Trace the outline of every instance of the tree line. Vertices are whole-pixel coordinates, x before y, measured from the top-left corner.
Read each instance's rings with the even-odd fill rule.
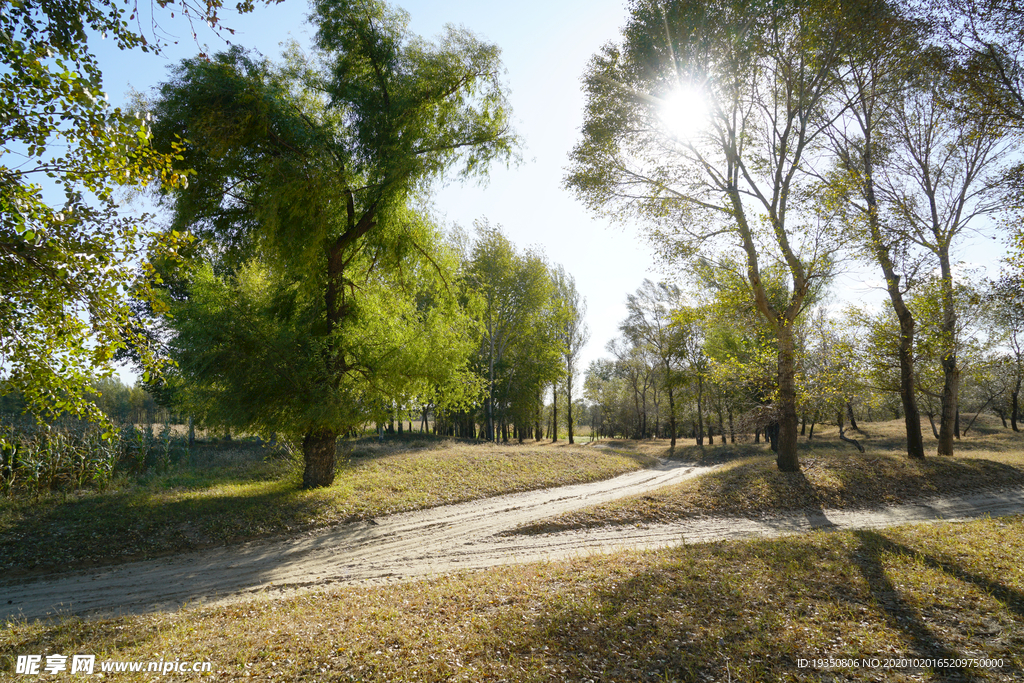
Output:
[[[725,267],[705,261],[698,264],[686,289],[646,279],[637,291],[627,297],[627,316],[620,324],[621,335],[606,345],[612,357],[592,362],[585,373],[585,394],[596,412],[594,427],[602,436],[632,438],[692,439],[696,443],[735,442],[737,435],[752,435],[778,451],[777,340],[746,296],[741,266]],[[857,421],[905,418],[900,369],[900,323],[893,311],[848,304],[839,308],[826,287],[812,292],[810,311],[794,322],[796,405],[799,435],[812,440],[816,425],[838,425],[841,439],[861,448],[844,430],[857,427]],[[1024,300],[1013,277],[973,284],[959,280],[953,289],[957,325],[951,338],[960,366],[957,401],[952,427],[954,440],[969,432],[980,415],[989,412],[1000,419],[1004,428],[1021,431],[1020,389],[1024,373],[1024,351],[1019,343],[1024,330]],[[945,373],[943,359],[949,344],[941,314],[940,276],[932,276],[907,293],[907,304],[922,321],[912,344],[915,399],[934,437],[939,439]],[[781,269],[769,282],[769,290],[786,295]]]

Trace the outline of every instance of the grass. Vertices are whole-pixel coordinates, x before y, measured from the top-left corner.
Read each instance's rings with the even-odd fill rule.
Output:
[[[399,512],[520,491],[602,479],[642,467],[649,459],[594,449],[557,444],[497,445],[417,438],[378,444],[368,438],[345,445],[333,487],[303,492],[298,486],[301,474],[294,461],[266,458],[266,452],[254,444],[239,443],[199,449],[191,465],[102,492],[90,491],[37,498],[0,497],[0,566],[7,574],[133,560],[179,551],[322,527]]]
[[[16,655],[91,653],[99,660],[157,660],[210,661],[216,680],[391,681],[968,681],[1009,681],[1024,678],[1024,527],[1021,517],[840,533],[818,532],[780,539],[692,545],[652,552],[627,552],[556,563],[513,566],[385,587],[312,590],[284,600],[257,599],[224,607],[187,609],[176,613],[97,620],[67,618],[59,622],[11,622],[0,636],[0,666],[10,673]],[[963,659],[999,666],[881,666],[889,660]],[[879,666],[822,668],[814,659],[877,658]],[[117,681],[149,680],[145,674],[117,674]]]
[[[521,527],[516,533],[543,533],[609,525],[661,523],[708,515],[729,516],[759,515],[798,510],[866,508],[903,503],[935,495],[974,492],[1009,486],[1024,486],[1024,438],[1014,432],[976,424],[971,433],[957,444],[959,456],[947,457],[928,456],[923,462],[907,459],[899,434],[902,423],[876,423],[866,427],[867,433],[854,434],[866,449],[864,454],[837,440],[837,429],[824,430],[811,442],[802,441],[800,454],[802,469],[797,473],[778,472],[775,460],[764,444],[717,444],[713,446],[683,446],[670,453],[666,442],[612,442],[611,447],[623,450],[633,448],[650,455],[658,455],[707,464],[723,465],[706,476],[645,494],[590,507]]]

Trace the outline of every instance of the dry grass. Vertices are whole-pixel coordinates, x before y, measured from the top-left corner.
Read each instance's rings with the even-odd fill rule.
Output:
[[[838,440],[836,428],[822,430],[812,442],[801,441],[801,473],[779,473],[773,456],[764,444],[743,443],[734,445],[680,446],[671,455],[679,459],[704,463],[725,463],[720,469],[706,476],[640,496],[631,497],[569,513],[518,529],[519,533],[540,533],[608,525],[668,522],[705,515],[753,515],[809,509],[867,508],[908,502],[925,497],[1024,485],[1024,436],[989,424],[978,425],[957,444],[959,456],[941,458],[930,454],[923,462],[906,458],[904,441],[899,437],[903,423],[874,423],[854,435],[866,448],[864,455]],[[669,455],[668,442],[617,442],[612,445],[621,450],[632,448],[650,455]],[[929,438],[925,446],[934,452],[934,439]]]
[[[300,472],[293,461],[266,458],[266,452],[251,443],[198,449],[191,466],[118,489],[38,499],[0,498],[0,565],[7,573],[140,559],[167,553],[334,525],[343,522],[514,492],[603,479],[644,466],[650,460],[584,447],[556,444],[500,445],[417,439],[377,444],[370,438],[345,445],[333,487],[311,491],[299,490]]]
[[[70,618],[58,623],[9,623],[0,638],[0,666],[10,673],[16,655],[90,653],[103,660],[210,660],[216,680],[347,681],[667,681],[1005,681],[1024,679],[1024,525],[1019,517],[959,524],[924,525],[880,531],[815,533],[775,540],[729,542],[591,557],[563,563],[514,566],[386,587],[316,590],[287,600],[258,600],[221,608],[199,608],[169,614],[88,621]],[[879,666],[815,668],[814,659],[877,657]],[[889,660],[968,659],[968,665],[880,667]],[[117,674],[117,681],[150,680],[145,674]],[[973,667],[991,659],[999,666]]]

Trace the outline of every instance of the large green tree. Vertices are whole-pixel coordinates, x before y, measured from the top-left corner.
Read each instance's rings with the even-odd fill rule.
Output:
[[[415,322],[413,329],[440,331],[453,296],[442,257],[408,206],[439,177],[456,170],[466,177],[483,174],[492,160],[512,158],[516,140],[510,128],[498,49],[462,29],[451,28],[435,43],[408,33],[407,15],[380,2],[314,2],[311,18],[316,27],[316,52],[308,57],[293,47],[280,69],[234,49],[207,60],[187,60],[175,69],[154,103],[155,131],[164,145],[179,136],[188,140],[180,165],[197,171],[191,184],[168,195],[175,229],[189,230],[212,245],[222,266],[237,277],[245,273],[255,283],[237,291],[260,291],[259,277],[295,294],[269,306],[266,315],[297,328],[305,342],[304,363],[295,370],[303,379],[290,392],[275,421],[303,438],[304,487],[326,486],[333,481],[336,438],[372,411],[373,399],[398,388],[380,386],[380,377],[404,374],[384,372],[374,359],[391,362],[384,350],[403,340],[402,326]],[[254,406],[261,417],[273,412],[259,386],[240,383],[235,398]],[[449,331],[456,338],[461,334],[454,320]],[[264,420],[251,414],[240,422]],[[424,378],[414,367],[409,378]],[[243,353],[234,362],[251,363]],[[390,330],[381,340],[373,331]],[[418,285],[436,278],[438,285]]]

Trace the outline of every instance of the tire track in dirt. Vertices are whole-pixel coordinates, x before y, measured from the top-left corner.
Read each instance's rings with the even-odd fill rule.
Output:
[[[105,568],[0,583],[0,609],[5,617],[41,618],[58,614],[106,615],[176,609],[186,604],[214,604],[239,600],[259,593],[273,598],[311,586],[384,583],[462,569],[477,569],[502,564],[558,559],[630,548],[651,548],[724,539],[787,535],[815,529],[875,528],[913,522],[945,521],[1024,513],[1024,488],[950,497],[874,510],[816,511],[759,518],[699,518],[671,524],[613,527],[529,536],[499,534],[516,526],[594,504],[643,492],[706,473],[710,468],[671,462],[604,481],[515,494],[390,516],[379,520],[344,525],[291,538],[257,542]]]

